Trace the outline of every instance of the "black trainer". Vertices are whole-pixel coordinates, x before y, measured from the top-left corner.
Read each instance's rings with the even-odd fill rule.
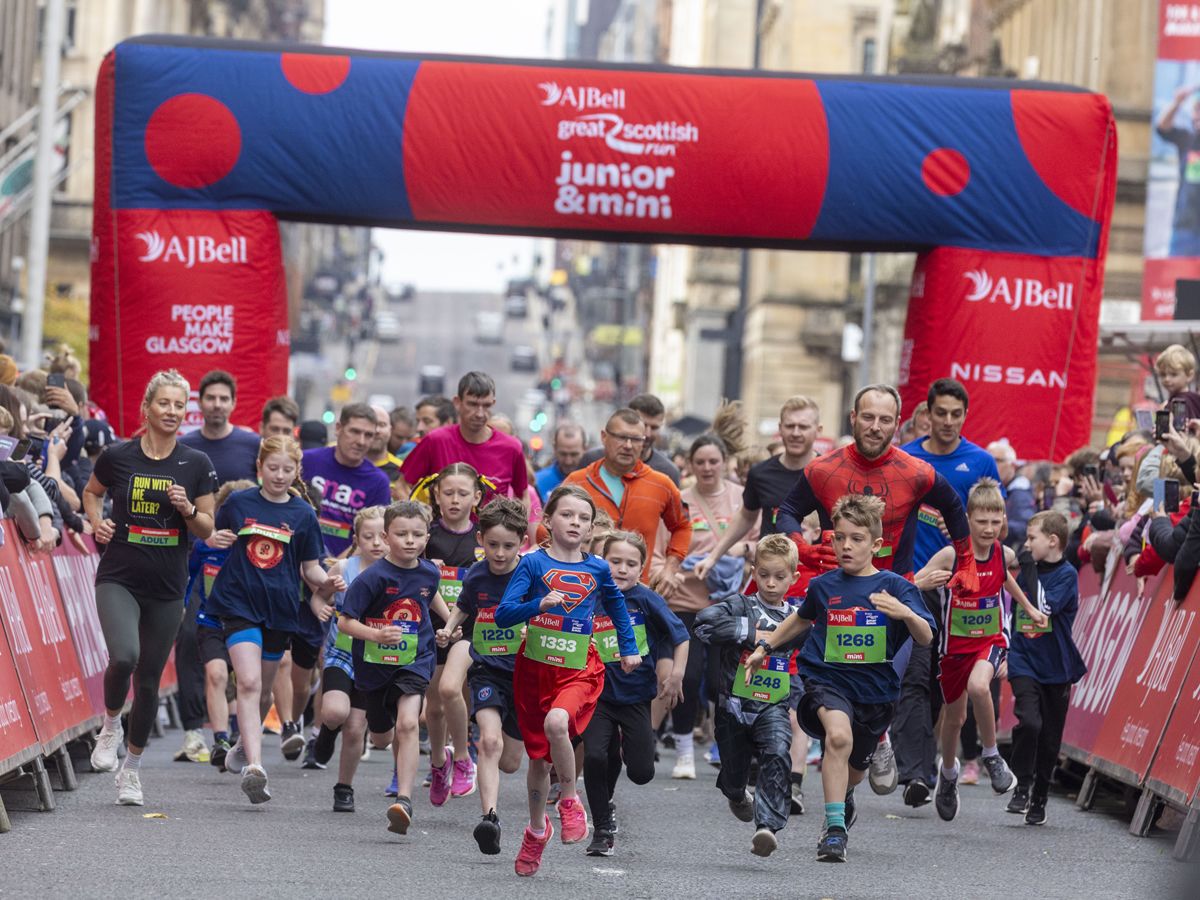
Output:
[[[306,770],[323,770],[327,767],[317,759],[315,752],[315,739],[310,738],[305,745],[304,758],[302,762],[302,768]]]
[[[481,819],[473,831],[473,835],[481,852],[486,855],[498,855],[501,849],[500,842],[501,830],[497,814],[493,808],[485,815]]]
[[[805,810],[804,803],[804,797],[802,789],[802,781],[798,780],[797,776],[793,774],[790,781],[789,816],[803,815]]]
[[[594,831],[592,840],[586,848],[586,855],[597,857],[609,857],[613,855],[615,843],[613,833],[609,830],[598,826]]]
[[[826,830],[818,843],[817,854],[818,861],[829,862],[845,862],[847,857],[848,836],[845,830],[834,827]]]
[[[1026,813],[1029,803],[1029,789],[1018,785],[1014,790],[1012,795],[1006,807],[1007,812],[1015,814],[1022,814]]]
[[[296,722],[284,722],[280,737],[280,745],[282,754],[287,761],[295,761],[305,749],[305,740],[300,727]]]
[[[853,826],[857,819],[856,803],[854,795],[854,787],[850,787],[847,792],[844,799],[845,808],[844,813],[845,824],[847,832]]]
[[[317,763],[324,765],[328,764],[334,753],[338,734],[341,728],[334,730],[323,724],[313,743],[313,755]]]
[[[749,823],[754,821],[754,801],[753,797],[748,790],[745,790],[741,799],[728,799],[729,808],[736,818],[745,823]]]
[[[223,768],[226,756],[232,745],[226,738],[216,738],[210,751],[210,764],[219,770]]]
[[[1028,805],[1025,815],[1025,821],[1027,825],[1041,825],[1045,824],[1047,818],[1046,811],[1046,803],[1047,801],[1045,797],[1031,796]]]
[[[609,825],[608,829],[613,836],[619,833],[615,802],[610,799],[609,806]]]
[[[340,812],[355,812],[354,792],[353,787],[342,783],[334,784],[333,790],[334,796],[333,811]]]
[[[914,780],[907,783],[904,788],[903,797],[905,804],[914,808],[918,808],[927,804],[930,802],[930,789],[925,783],[919,780]]]

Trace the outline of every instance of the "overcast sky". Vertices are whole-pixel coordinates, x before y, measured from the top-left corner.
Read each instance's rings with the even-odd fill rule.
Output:
[[[546,46],[546,21],[551,6],[560,12],[563,4],[555,0],[339,0],[326,3],[326,44],[339,47],[396,51],[543,58],[550,54]],[[420,289],[501,290],[506,279],[528,274],[533,242],[523,238],[375,229],[375,241],[385,253],[384,280],[414,283]]]

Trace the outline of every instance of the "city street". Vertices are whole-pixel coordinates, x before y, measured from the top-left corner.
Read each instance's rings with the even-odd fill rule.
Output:
[[[1029,828],[983,785],[963,788],[960,816],[952,825],[939,821],[931,805],[915,811],[903,805],[898,794],[877,798],[864,784],[845,866],[815,862],[820,797],[819,776],[811,769],[808,814],[790,819],[775,856],[765,860],[749,854],[751,826],[735,821],[714,784],[716,771],[699,760],[697,782],[671,781],[672,753],[665,751],[655,780],[640,788],[623,779],[616,790],[620,829],[613,858],[589,858],[581,845],[551,844],[536,878],[518,881],[512,870],[523,816],[524,775],[504,776],[501,787],[502,855],[481,856],[470,835],[480,813],[476,795],[434,809],[419,789],[410,835],[401,837],[386,832],[384,788],[392,771],[385,753],[375,751],[358,772],[356,813],[331,812],[334,771],[308,772],[281,760],[274,737],[264,743],[273,800],[253,808],[239,790],[236,778],[204,764],[171,762],[182,734],[172,731],[152,744],[142,768],[145,808],[117,807],[111,775],[81,774],[77,793],[56,792],[57,812],[35,813],[32,792],[4,790],[14,829],[0,840],[0,896],[335,896],[393,894],[404,897],[550,897],[788,897],[1059,898],[1138,898],[1171,896],[1171,884],[1196,872],[1170,859],[1171,838],[1139,839],[1128,834],[1125,819],[1099,811],[1083,813],[1064,797],[1052,797],[1047,826]]]

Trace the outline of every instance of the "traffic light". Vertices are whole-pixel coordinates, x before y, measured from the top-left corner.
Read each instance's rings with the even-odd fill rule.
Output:
[[[347,381],[354,381],[357,377],[357,370],[351,366],[346,368],[344,376]]]
[[[540,452],[543,448],[545,444],[544,439],[538,435],[534,435],[530,441],[530,446],[533,451]]]
[[[552,390],[557,391],[561,389],[563,385],[563,381],[561,377],[555,377],[551,379],[550,384]]]
[[[327,425],[332,425],[334,422],[336,417],[333,411],[326,409],[322,415],[322,421]]]

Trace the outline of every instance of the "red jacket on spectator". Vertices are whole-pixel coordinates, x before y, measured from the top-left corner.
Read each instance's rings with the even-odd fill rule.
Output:
[[[1147,540],[1135,562],[1133,570],[1134,576],[1139,578],[1156,575],[1168,564],[1158,554]],[[1179,512],[1168,514],[1173,526],[1178,525],[1181,520],[1189,514],[1191,507],[1191,496],[1181,499]]]

